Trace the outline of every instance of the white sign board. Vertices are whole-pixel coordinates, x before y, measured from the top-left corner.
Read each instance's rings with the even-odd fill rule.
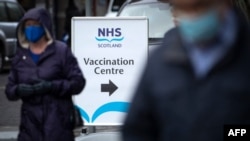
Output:
[[[75,96],[74,99],[75,104],[80,110],[86,125],[90,125],[94,126],[99,125],[121,125],[128,109],[129,103],[137,86],[138,81],[139,81],[146,63],[148,54],[148,21],[146,17],[120,18],[88,17],[74,17],[72,20],[72,50],[78,61],[87,82],[85,88],[80,95]]]

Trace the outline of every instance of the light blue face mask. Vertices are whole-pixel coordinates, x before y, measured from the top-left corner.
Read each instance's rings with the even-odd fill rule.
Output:
[[[40,38],[41,40],[41,38],[45,33],[45,31],[43,27],[41,26],[27,26],[29,27],[25,27],[25,35],[28,41],[33,42],[31,43],[36,43]]]
[[[219,27],[220,23],[218,12],[214,9],[213,9],[197,18],[193,19],[189,18],[183,18],[179,20],[179,25],[181,34],[184,39],[185,40],[192,43],[200,43],[208,41],[214,38],[218,32]]]

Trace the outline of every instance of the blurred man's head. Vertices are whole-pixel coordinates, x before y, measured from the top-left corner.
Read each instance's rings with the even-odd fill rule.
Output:
[[[171,10],[173,18],[173,23],[174,21],[175,26],[178,26],[178,22],[179,18],[178,20],[178,14],[174,7],[172,7],[172,10]]]
[[[207,6],[211,4],[216,2],[217,1],[219,0],[170,0],[171,3],[176,6],[176,7],[190,10],[191,8],[202,7]]]
[[[189,13],[198,12],[202,12],[207,10],[213,7],[223,6],[227,0],[169,0],[175,7],[178,10],[184,11]]]
[[[192,16],[197,16],[201,15],[206,12],[212,10],[210,9],[214,9],[218,10],[218,14],[220,14],[224,13],[225,9],[229,8],[227,4],[228,0],[169,0],[175,8],[177,15],[181,16],[185,15]]]
[[[219,30],[219,26],[220,26],[224,16],[225,11],[228,9],[227,0],[169,0],[173,6],[174,8],[174,13],[173,13],[176,18],[177,15],[178,19],[178,24],[180,28],[180,31],[183,36],[187,41],[195,43],[204,43],[209,42],[215,37]]]

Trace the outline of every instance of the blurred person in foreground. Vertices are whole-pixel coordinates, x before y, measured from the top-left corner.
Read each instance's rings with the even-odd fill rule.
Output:
[[[65,43],[55,40],[53,32],[52,21],[48,12],[44,9],[39,9],[35,8],[28,11],[20,21],[17,29],[18,45],[18,50],[14,59],[6,87],[6,95],[9,100],[14,101],[21,99],[22,101],[20,129],[18,137],[18,141],[74,141],[73,127],[74,123],[73,117],[74,107],[72,100],[72,95],[80,93],[83,89],[85,84],[85,80],[76,60],[71,51]]]
[[[241,125],[250,124],[250,66],[250,32],[245,20],[239,16],[237,11],[231,7],[226,0],[171,0],[178,16],[178,25],[175,29],[171,30],[165,35],[163,44],[151,56],[136,93],[132,100],[130,108],[122,129],[122,133],[123,141],[223,141],[223,129],[226,124]]]
[[[175,26],[178,26],[178,15],[176,9],[175,10],[174,6],[170,5],[172,6],[171,12],[172,12],[173,21]]]

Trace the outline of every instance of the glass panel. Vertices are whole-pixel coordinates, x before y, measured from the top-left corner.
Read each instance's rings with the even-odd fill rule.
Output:
[[[4,2],[0,2],[0,22],[4,22],[8,21],[8,19],[5,7]]]
[[[119,16],[144,16],[148,17],[149,21],[149,38],[163,38],[165,33],[169,30],[174,27],[173,19],[171,11],[171,6],[170,8],[169,4],[164,3],[160,3],[156,2],[158,3],[140,4],[129,5],[125,7],[124,7]]]
[[[21,8],[20,8],[18,4],[10,2],[8,4],[7,2],[8,12],[10,17],[10,21],[15,21],[15,22],[19,21],[22,16],[23,16],[23,12]]]
[[[126,0],[114,0],[114,2],[112,6],[111,11],[115,12],[119,11],[120,8],[125,1]]]

